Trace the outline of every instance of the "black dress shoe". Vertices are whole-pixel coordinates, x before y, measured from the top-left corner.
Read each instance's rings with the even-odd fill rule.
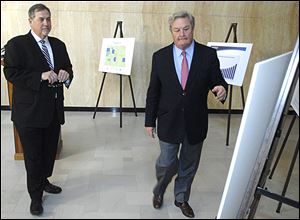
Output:
[[[56,194],[60,193],[62,191],[61,187],[54,185],[49,182],[47,182],[44,188],[44,191],[49,193]]]
[[[163,195],[154,195],[153,198],[153,207],[156,209],[162,208],[161,207],[163,203]]]
[[[188,203],[189,202],[184,202],[182,203],[178,202],[175,200],[174,204],[181,209],[182,213],[186,216],[190,218],[194,218],[194,214],[193,210]]]
[[[30,206],[30,213],[33,215],[41,215],[43,213],[43,209],[42,202],[37,200],[32,200]]]

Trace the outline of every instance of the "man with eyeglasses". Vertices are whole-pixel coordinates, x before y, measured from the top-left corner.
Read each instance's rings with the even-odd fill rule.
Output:
[[[153,207],[157,209],[161,208],[165,191],[168,185],[176,174],[174,190],[175,201],[174,202],[175,206],[179,207],[183,214],[188,217],[193,218],[194,213],[188,202],[190,197],[191,187],[193,180],[198,168],[203,142],[206,137],[208,128],[208,120],[207,97],[210,89],[215,95],[217,101],[224,103],[226,96],[228,86],[221,73],[216,50],[196,42],[193,38],[194,28],[194,17],[189,13],[185,11],[181,11],[173,14],[169,19],[169,26],[173,40],[172,44],[159,50],[153,54],[151,76],[146,99],[145,128],[148,135],[154,138],[157,119],[157,133],[159,140],[160,150],[160,154],[156,162],[156,176],[157,182],[153,190]]]
[[[51,29],[51,13],[49,8],[42,4],[36,4],[31,7],[28,12],[31,30],[27,34],[15,37],[9,40],[5,46],[4,65],[4,72],[6,79],[13,84],[12,111],[11,118],[19,134],[23,148],[25,165],[27,176],[27,189],[31,199],[30,210],[31,214],[35,215],[39,215],[43,213],[42,199],[43,191],[56,194],[62,192],[61,188],[50,183],[48,179],[52,174],[56,155],[61,124],[64,124],[63,84],[68,88],[73,78],[72,65],[69,58],[65,44],[57,38],[48,36]]]

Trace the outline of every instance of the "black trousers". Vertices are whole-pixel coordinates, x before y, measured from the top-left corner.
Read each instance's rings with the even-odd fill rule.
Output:
[[[40,200],[42,199],[44,187],[48,177],[52,175],[55,159],[56,155],[60,129],[61,126],[58,120],[57,113],[55,112],[53,120],[48,127],[44,128],[29,127],[25,127],[21,125],[15,123],[16,128],[19,134],[21,143],[23,147],[24,157],[25,166],[27,174],[27,186],[28,192],[32,200]]]

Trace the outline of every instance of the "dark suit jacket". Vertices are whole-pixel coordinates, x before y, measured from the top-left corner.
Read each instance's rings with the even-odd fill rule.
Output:
[[[41,81],[41,76],[42,72],[49,71],[50,69],[46,60],[32,34],[29,32],[28,34],[15,37],[8,41],[9,42],[5,45],[4,66],[4,72],[6,79],[13,84],[12,113],[12,120],[20,126],[31,127],[47,127],[52,120],[56,108],[60,124],[64,124],[64,116],[63,103],[64,99],[63,92],[63,87],[53,88],[48,87],[48,81]],[[57,74],[61,68],[62,69],[66,70],[70,75],[69,79],[72,80],[73,76],[72,66],[64,43],[58,39],[53,37],[48,37],[53,53],[55,66],[54,70]],[[57,99],[55,99],[55,93],[57,93]]]
[[[228,87],[226,82],[223,78],[220,70],[219,63],[215,49],[206,46],[195,42],[194,52],[187,82],[185,91],[183,90],[177,76],[173,56],[173,44],[161,49],[153,54],[151,76],[146,101],[145,127],[155,127],[157,118],[157,126],[158,136],[160,140],[170,143],[181,143],[186,135],[190,144],[196,144],[202,141],[206,138],[208,127],[208,116],[207,101],[208,91],[217,85],[222,85],[227,91]]]

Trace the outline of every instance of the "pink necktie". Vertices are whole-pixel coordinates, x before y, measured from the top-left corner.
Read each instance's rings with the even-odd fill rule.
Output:
[[[186,53],[183,49],[182,53],[183,57],[182,62],[181,77],[181,84],[183,89],[185,89],[186,84],[188,76],[188,72],[189,72],[188,68],[188,64],[186,56]]]

